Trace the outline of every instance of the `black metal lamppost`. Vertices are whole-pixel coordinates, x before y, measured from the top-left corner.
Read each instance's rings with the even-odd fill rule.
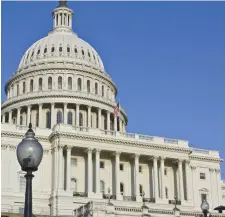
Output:
[[[180,209],[177,208],[178,200],[176,196],[174,198],[174,204],[175,206],[173,210],[174,212],[174,216],[176,217],[180,216]]]
[[[201,207],[204,217],[207,217],[207,214],[209,210],[209,205],[207,201],[205,200],[207,199],[204,199],[201,205]]]
[[[38,167],[42,159],[43,155],[43,148],[42,146],[34,136],[35,136],[34,132],[33,132],[31,123],[30,122],[29,127],[29,128],[25,135],[25,138],[21,141],[17,147],[17,151],[16,152],[18,161],[23,171],[27,172],[25,176],[26,180],[25,204],[24,211],[24,217],[32,217],[32,178],[35,176],[31,173],[38,170]]]

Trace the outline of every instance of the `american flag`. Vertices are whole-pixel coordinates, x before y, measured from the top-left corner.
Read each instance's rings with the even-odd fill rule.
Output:
[[[119,113],[119,106],[120,106],[118,102],[117,104],[114,108],[114,115],[117,117]]]

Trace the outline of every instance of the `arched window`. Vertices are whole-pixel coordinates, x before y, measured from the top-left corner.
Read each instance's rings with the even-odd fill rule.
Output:
[[[165,187],[165,195],[168,200],[168,189],[169,188]]]
[[[68,89],[71,90],[72,90],[72,78],[70,77],[68,77]]]
[[[78,78],[78,91],[81,91],[82,89],[81,78]]]
[[[82,55],[84,55],[84,50],[82,50]]]
[[[17,84],[17,97],[19,94],[19,84]]]
[[[33,79],[31,79],[30,82],[30,92],[33,92]]]
[[[70,110],[67,115],[67,124],[68,124],[72,125],[72,112]]]
[[[77,192],[77,180],[75,178],[71,178],[71,186],[70,186],[72,191],[75,192]]]
[[[95,83],[95,94],[98,94],[98,83]]]
[[[26,89],[26,84],[27,83],[23,82],[23,93],[25,93]]]
[[[77,48],[74,48],[74,52],[77,53]]]
[[[67,51],[69,54],[70,50],[70,47],[67,47]]]
[[[87,80],[87,92],[90,93],[90,80]]]
[[[102,84],[102,95],[104,98],[104,86]]]
[[[105,190],[105,185],[104,181],[101,180],[100,183],[100,192],[104,194]]]
[[[83,126],[83,114],[81,113],[79,113],[79,126]]]
[[[60,45],[59,50],[60,54],[62,51],[62,46]]]
[[[42,89],[42,78],[39,78],[39,91],[43,90]]]
[[[52,88],[52,77],[48,77],[48,89],[51,90]]]
[[[60,75],[58,78],[58,89],[62,89],[62,77]]]
[[[46,114],[46,128],[52,129],[51,128],[51,113],[49,110]]]
[[[57,113],[57,124],[60,123],[62,123],[62,113],[63,112],[59,111]]]
[[[139,187],[139,191],[141,196],[143,193],[143,187],[140,183]]]
[[[20,119],[20,125],[23,125],[23,118],[21,114]]]
[[[51,49],[52,54],[55,50],[54,45]]]
[[[120,183],[120,192],[122,196],[124,193],[124,184],[122,183]]]
[[[45,47],[44,52],[44,54],[47,53],[47,47]]]

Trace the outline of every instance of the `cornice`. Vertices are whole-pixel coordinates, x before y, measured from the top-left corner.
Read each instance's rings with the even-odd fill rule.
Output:
[[[88,97],[88,94],[80,92],[62,90],[63,91],[52,90],[51,92],[49,91],[44,91],[43,90],[43,95],[35,95],[41,92],[31,92],[33,93],[22,95],[24,96],[17,97],[13,100],[9,101],[10,100],[5,101],[2,105],[2,110],[6,109],[9,106],[14,105],[17,103],[23,102],[29,100],[43,99],[50,98],[62,98],[67,99],[65,98],[71,99],[75,99],[86,100],[88,101],[87,105],[91,103],[89,102],[95,102],[103,104],[112,108],[112,110],[115,106],[115,102],[104,100],[104,98],[99,97],[99,98],[92,96]],[[126,123],[128,120],[128,119],[127,115],[123,109],[121,107],[120,110],[121,114],[124,116]],[[83,96],[79,96],[74,94],[76,93],[79,93],[85,95]],[[45,93],[49,93],[49,95],[44,94]],[[70,95],[68,95],[68,93],[73,93]]]
[[[191,155],[189,156],[190,160],[197,160],[202,161],[215,162],[219,163],[223,162],[223,159],[210,157],[202,156],[193,156]]]
[[[120,145],[123,144],[123,145],[136,147],[143,148],[150,148],[158,150],[163,150],[175,152],[184,153],[189,154],[191,149],[178,147],[174,147],[163,145],[153,144],[149,143],[147,144],[143,142],[127,141],[127,140],[112,138],[100,137],[89,135],[82,135],[74,133],[70,133],[58,132],[57,133],[53,133],[49,136],[49,140],[54,140],[54,138],[56,135],[56,134],[63,138],[79,139],[87,141],[92,141],[104,143],[116,144]]]

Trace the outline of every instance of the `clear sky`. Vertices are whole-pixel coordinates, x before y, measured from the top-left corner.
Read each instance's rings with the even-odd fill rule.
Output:
[[[120,103],[128,115],[128,125],[127,130],[130,132],[188,140],[192,146],[205,149],[215,149],[220,151],[221,157],[225,158],[225,12],[225,2],[69,2],[68,5],[74,10],[73,29],[83,39],[90,43],[99,53],[105,66],[106,71],[110,74],[117,85]],[[4,84],[16,70],[21,58],[30,45],[48,33],[52,28],[52,21],[51,12],[59,4],[56,2],[2,2],[2,100],[5,100]],[[225,180],[225,164],[222,163],[222,175]]]

